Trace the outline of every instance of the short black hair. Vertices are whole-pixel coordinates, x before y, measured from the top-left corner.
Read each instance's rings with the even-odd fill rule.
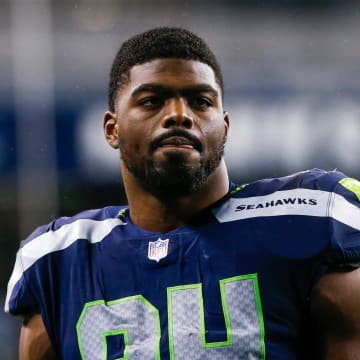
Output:
[[[160,58],[178,58],[186,60],[195,60],[209,65],[213,70],[217,81],[223,93],[224,89],[222,73],[216,57],[204,40],[190,31],[182,28],[170,27],[158,27],[136,35],[132,37],[123,43],[116,55],[111,68],[109,85],[108,90],[108,103],[110,111],[115,112],[115,101],[117,92],[129,79],[129,71],[133,66],[145,63]]]

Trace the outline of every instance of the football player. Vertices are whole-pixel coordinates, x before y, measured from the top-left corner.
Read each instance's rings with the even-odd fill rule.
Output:
[[[60,218],[38,229],[21,244],[8,288],[5,311],[24,317],[20,338],[20,359],[127,359],[156,360],[253,359],[308,359],[349,360],[360,359],[360,272],[358,268],[360,257],[360,182],[335,171],[311,170],[276,179],[261,180],[247,185],[237,185],[230,181],[223,156],[230,120],[223,106],[224,85],[218,62],[206,43],[192,32],[177,28],[156,28],[132,37],[123,44],[116,56],[111,70],[109,90],[109,110],[105,113],[103,125],[105,136],[110,146],[118,151],[128,205],[85,211],[72,217]]]

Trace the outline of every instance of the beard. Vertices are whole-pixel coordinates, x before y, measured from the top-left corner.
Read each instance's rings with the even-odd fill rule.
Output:
[[[166,161],[157,161],[154,157],[150,157],[140,164],[133,159],[133,156],[129,156],[124,146],[120,146],[121,158],[128,171],[134,175],[136,179],[144,189],[153,195],[167,202],[179,197],[199,191],[206,182],[210,175],[215,171],[224,155],[224,150],[226,139],[225,134],[218,145],[211,152],[207,157],[202,159],[197,164],[189,163],[187,159],[188,155],[181,152],[176,152],[170,151],[166,153]]]

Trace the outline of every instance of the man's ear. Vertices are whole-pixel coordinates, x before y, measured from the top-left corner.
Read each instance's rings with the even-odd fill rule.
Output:
[[[227,111],[224,111],[223,114],[224,123],[225,127],[225,133],[227,137],[229,127],[230,125],[230,120],[229,115]]]
[[[103,126],[105,137],[107,141],[112,148],[117,149],[119,148],[119,138],[117,121],[116,114],[110,111],[106,111],[104,115]]]

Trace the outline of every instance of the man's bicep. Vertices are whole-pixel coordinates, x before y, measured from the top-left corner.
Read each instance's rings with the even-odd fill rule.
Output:
[[[322,350],[323,358],[329,360],[335,360],[360,359],[360,269],[344,272],[333,272],[326,274],[320,279],[313,292],[311,303],[311,319],[317,336],[322,345]]]
[[[25,319],[21,328],[19,344],[19,360],[56,360],[57,358],[52,348],[52,346],[40,314],[34,314],[34,315],[23,318]]]

